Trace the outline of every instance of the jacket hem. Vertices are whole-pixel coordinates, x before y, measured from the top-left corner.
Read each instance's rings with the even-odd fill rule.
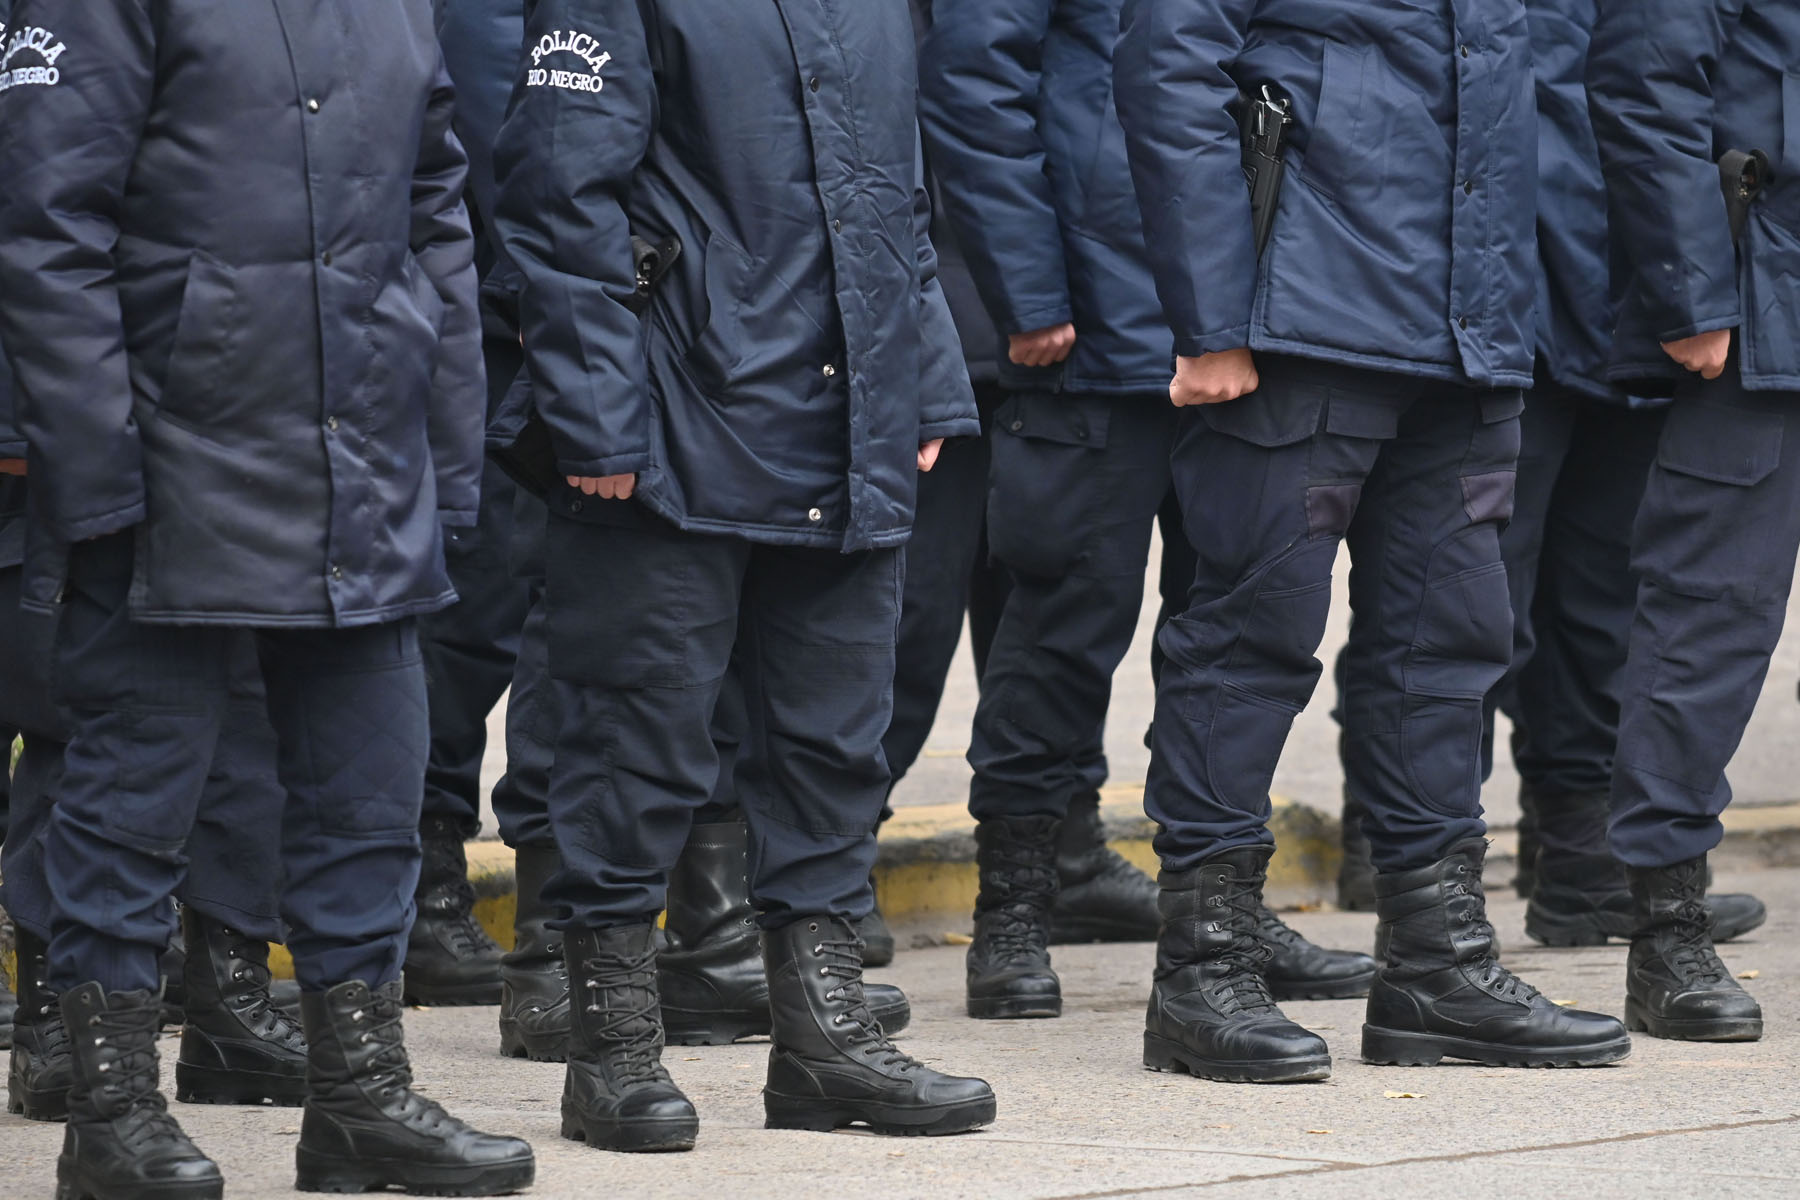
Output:
[[[713,536],[725,536],[761,544],[826,549],[845,553],[864,548],[881,549],[904,544],[911,535],[911,523],[901,528],[870,535],[853,541],[847,531],[826,529],[808,530],[695,517],[676,511],[652,494],[639,493],[638,498],[655,514],[685,532]]]
[[[132,619],[144,624],[161,625],[239,626],[257,628],[351,628],[386,623],[440,611],[455,603],[458,598],[453,588],[434,597],[371,609],[344,611],[334,614],[272,614],[249,611],[236,612],[167,610],[132,607],[130,613]]]
[[[1531,369],[1495,371],[1489,380],[1474,379],[1460,366],[1365,354],[1274,338],[1265,333],[1255,333],[1250,346],[1254,352],[1274,353],[1403,376],[1441,380],[1468,387],[1492,389],[1531,388],[1536,380]]]

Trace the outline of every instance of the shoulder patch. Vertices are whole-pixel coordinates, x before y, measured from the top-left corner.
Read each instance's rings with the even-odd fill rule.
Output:
[[[525,84],[529,87],[552,87],[581,92],[597,93],[603,90],[604,82],[601,71],[612,58],[610,52],[602,51],[598,39],[586,32],[555,30],[541,38],[530,50],[531,65],[527,72]],[[546,65],[546,60],[561,55],[572,56],[582,62],[587,69],[583,70]]]
[[[0,94],[18,86],[56,86],[60,81],[60,72],[56,64],[68,47],[51,31],[43,27],[27,26],[14,31],[5,40],[4,54],[0,56]]]

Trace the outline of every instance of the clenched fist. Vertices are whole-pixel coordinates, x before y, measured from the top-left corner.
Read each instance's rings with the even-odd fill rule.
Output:
[[[1008,357],[1014,364],[1031,367],[1041,367],[1053,365],[1066,359],[1071,351],[1076,339],[1076,332],[1071,322],[1042,329],[1009,335]]]
[[[1251,351],[1240,348],[1192,357],[1177,357],[1176,374],[1170,385],[1171,402],[1177,407],[1223,403],[1253,392],[1260,384]]]
[[[1675,361],[1689,371],[1699,373],[1705,380],[1714,380],[1722,375],[1730,352],[1731,330],[1718,330],[1662,344],[1662,348]]]

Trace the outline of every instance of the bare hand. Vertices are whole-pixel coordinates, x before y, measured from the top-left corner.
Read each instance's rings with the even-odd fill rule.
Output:
[[[0,459],[0,475],[23,476],[27,474],[26,459]]]
[[[1177,357],[1177,372],[1170,386],[1170,399],[1176,407],[1222,403],[1236,399],[1255,390],[1260,384],[1251,351],[1240,348],[1192,357]]]
[[[1704,333],[1663,344],[1662,348],[1671,358],[1690,372],[1698,372],[1705,380],[1715,380],[1723,374],[1731,346],[1731,331],[1727,329]]]
[[[583,494],[608,499],[626,500],[632,497],[637,476],[633,473],[600,477],[567,476],[566,481],[570,487],[580,490]]]
[[[1008,356],[1014,364],[1031,367],[1041,367],[1053,365],[1066,359],[1075,344],[1076,332],[1071,322],[1009,336]]]
[[[931,472],[937,461],[944,443],[944,438],[936,438],[923,443],[918,447],[917,464],[917,470],[923,473]]]

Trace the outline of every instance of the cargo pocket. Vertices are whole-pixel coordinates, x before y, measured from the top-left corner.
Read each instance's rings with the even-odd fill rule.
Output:
[[[1780,414],[1697,404],[1680,422],[1672,412],[1669,427],[1659,446],[1658,463],[1664,470],[1714,483],[1751,488],[1769,477],[1781,463],[1784,423]]]
[[[992,556],[1010,569],[1032,576],[1053,578],[1068,574],[1089,549],[1098,526],[1108,480],[1097,470],[1108,442],[1112,400],[1085,402],[1053,393],[1025,392],[1012,394],[995,412],[987,522]]]

